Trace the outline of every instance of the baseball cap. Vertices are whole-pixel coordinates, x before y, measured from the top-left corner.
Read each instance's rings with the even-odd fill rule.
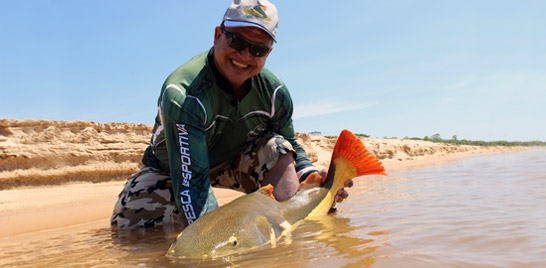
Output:
[[[266,0],[234,0],[228,8],[223,19],[223,24],[227,27],[256,27],[261,29],[268,33],[276,43],[275,35],[276,36],[279,21],[278,19],[276,7],[270,2]]]

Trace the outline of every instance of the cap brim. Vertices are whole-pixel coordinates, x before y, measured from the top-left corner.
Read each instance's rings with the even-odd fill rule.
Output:
[[[272,37],[272,39],[276,42],[275,36],[267,29],[260,25],[255,23],[250,22],[234,21],[230,20],[226,20],[222,23],[227,27],[230,27],[234,28],[239,27],[253,27],[258,28],[263,30]]]

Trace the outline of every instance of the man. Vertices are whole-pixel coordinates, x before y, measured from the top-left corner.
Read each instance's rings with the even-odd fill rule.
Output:
[[[165,81],[158,100],[159,108],[150,145],[146,150],[143,157],[144,168],[129,179],[121,193],[114,209],[111,221],[112,226],[121,228],[154,226],[179,222],[186,226],[218,206],[212,190],[213,186],[228,188],[250,193],[267,184],[274,185],[274,197],[280,201],[288,199],[296,193],[300,183],[311,173],[320,171],[312,165],[303,148],[296,140],[292,122],[293,104],[287,88],[280,79],[264,67],[266,60],[272,49],[277,31],[278,21],[276,7],[266,0],[235,0],[226,11],[221,25],[215,28],[213,48],[195,57],[174,71]],[[341,189],[336,198],[337,203],[347,197],[347,192]],[[319,174],[325,179],[328,171],[322,170]]]

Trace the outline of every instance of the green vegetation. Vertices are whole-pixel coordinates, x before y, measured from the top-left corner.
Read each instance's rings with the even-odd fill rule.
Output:
[[[521,146],[525,147],[540,146],[546,146],[546,142],[542,141],[506,141],[502,140],[498,141],[490,141],[474,140],[458,139],[457,135],[453,135],[451,139],[442,139],[440,135],[437,133],[431,136],[426,136],[423,138],[411,137],[404,137],[404,139],[417,140],[427,141],[439,143],[443,143],[461,145],[486,146],[503,146],[514,147]],[[359,133],[355,133],[356,136],[361,137],[369,138],[370,135]],[[389,138],[384,136],[385,139],[398,139],[397,137],[393,137]],[[320,136],[320,132],[315,132],[319,133]]]
[[[356,136],[359,137],[363,137],[368,138],[371,136],[366,134],[355,133]]]
[[[442,139],[439,134],[435,134],[430,137],[426,136],[423,138],[407,138],[414,140],[420,140],[443,143],[462,145],[488,146],[546,146],[546,142],[542,141],[503,141],[505,140],[497,141],[492,141],[470,140],[463,139],[461,140],[457,139],[457,136],[455,135],[450,139]]]

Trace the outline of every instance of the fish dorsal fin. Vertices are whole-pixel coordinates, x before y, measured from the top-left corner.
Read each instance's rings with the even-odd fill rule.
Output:
[[[322,176],[321,176],[317,173],[312,173],[307,176],[307,178],[301,183],[300,184],[300,188],[307,187],[311,188],[312,187],[317,187],[321,185],[322,181]]]
[[[267,185],[262,187],[257,190],[257,192],[267,197],[269,197],[274,200],[276,200],[273,194],[274,188],[271,184],[269,184]]]

